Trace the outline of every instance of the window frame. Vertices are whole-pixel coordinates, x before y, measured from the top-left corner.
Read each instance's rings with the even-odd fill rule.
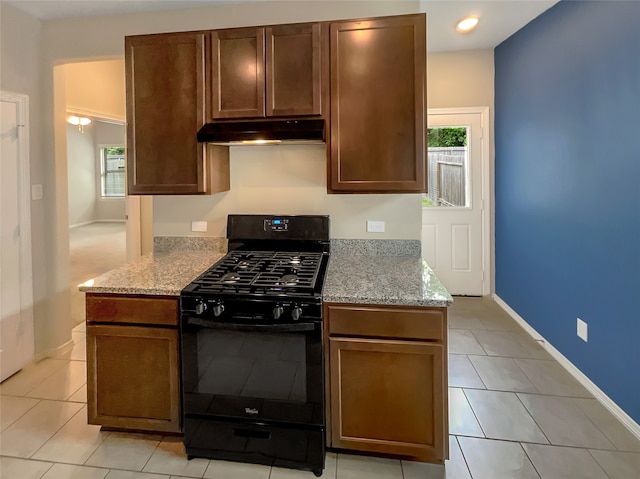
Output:
[[[127,194],[126,187],[126,146],[123,144],[99,144],[97,147],[97,155],[100,174],[98,178],[100,197],[101,200],[120,200],[125,198]],[[106,189],[106,179],[109,172],[106,169],[106,148],[123,148],[123,168],[122,170],[124,178],[124,188],[122,194],[106,194],[105,187]],[[118,170],[110,170],[111,174]]]

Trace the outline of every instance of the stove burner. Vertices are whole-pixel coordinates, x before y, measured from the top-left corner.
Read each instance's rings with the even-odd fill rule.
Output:
[[[228,273],[227,273],[222,276],[221,281],[224,283],[235,283],[241,279],[241,277],[239,274],[232,272]]]
[[[299,281],[299,277],[297,275],[293,274],[288,274],[283,276],[282,276],[278,282],[278,284],[286,286],[292,286],[296,285]]]
[[[324,252],[316,251],[276,251],[266,250],[246,251],[232,250],[208,270],[192,282],[191,289],[202,294],[233,294],[307,296],[317,293],[316,289],[321,287],[321,274],[325,256]]]

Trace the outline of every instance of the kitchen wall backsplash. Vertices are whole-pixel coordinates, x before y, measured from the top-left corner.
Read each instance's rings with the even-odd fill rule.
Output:
[[[230,191],[209,196],[154,196],[154,236],[212,236],[225,237],[227,214],[325,214],[331,216],[331,237],[353,239],[387,239],[420,240],[422,213],[421,194],[326,194],[326,145],[289,145],[285,146],[243,146],[230,148],[231,187]],[[385,221],[385,231],[381,233],[368,233],[365,226],[368,220]],[[191,221],[207,221],[207,233],[191,233]]]
[[[181,237],[155,236],[153,248],[154,253],[161,253],[175,250],[198,251],[203,250],[225,252],[227,251],[227,239],[224,237],[199,237],[191,236]]]

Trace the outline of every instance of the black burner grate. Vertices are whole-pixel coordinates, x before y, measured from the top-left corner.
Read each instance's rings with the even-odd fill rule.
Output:
[[[313,293],[317,281],[323,254],[316,252],[284,252],[262,251],[231,251],[191,284],[194,292],[218,294],[222,293],[241,294],[269,294],[308,295]]]

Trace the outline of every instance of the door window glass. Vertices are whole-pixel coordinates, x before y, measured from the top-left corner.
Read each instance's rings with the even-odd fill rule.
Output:
[[[424,207],[470,207],[470,181],[468,139],[468,128],[464,126],[458,127],[451,127],[428,128],[427,132],[428,148],[427,152],[428,156],[428,193],[423,196],[422,203]]]

